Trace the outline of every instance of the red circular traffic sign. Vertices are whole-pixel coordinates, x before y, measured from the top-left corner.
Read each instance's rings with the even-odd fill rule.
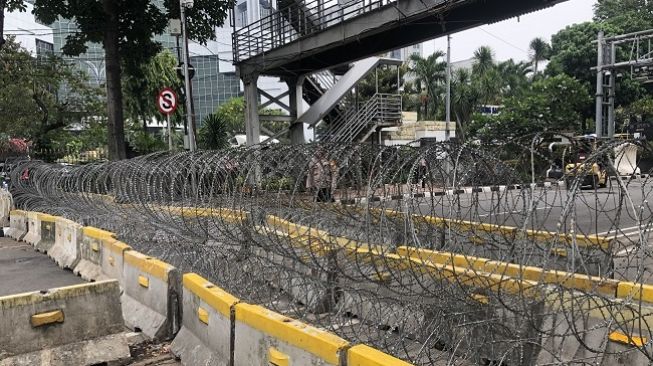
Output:
[[[157,99],[157,106],[160,112],[167,115],[174,113],[177,108],[178,100],[177,94],[170,88],[165,88],[158,94]]]

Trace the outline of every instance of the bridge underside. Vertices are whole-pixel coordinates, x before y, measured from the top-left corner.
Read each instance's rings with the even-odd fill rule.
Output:
[[[367,57],[485,24],[496,22],[552,6],[565,0],[464,0],[460,1],[402,0],[368,12],[282,46],[241,61],[238,65],[241,75],[255,74],[279,76],[289,76],[300,75],[354,61]]]

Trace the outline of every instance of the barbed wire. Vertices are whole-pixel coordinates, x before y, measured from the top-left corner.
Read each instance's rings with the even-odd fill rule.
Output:
[[[197,272],[234,295],[333,332],[352,342],[367,343],[417,365],[452,365],[613,364],[618,361],[645,365],[653,359],[649,321],[653,307],[645,285],[651,282],[649,238],[651,181],[646,177],[619,178],[619,150],[645,148],[629,142],[606,142],[584,156],[560,181],[545,178],[546,169],[555,164],[564,169],[567,158],[553,156],[537,137],[532,141],[489,145],[439,143],[422,148],[343,145],[259,146],[255,148],[153,154],[129,160],[68,166],[26,160],[13,170],[11,190],[17,207],[65,216],[83,223],[111,230],[137,250],[156,256],[187,272]],[[602,179],[603,170],[618,179]]]

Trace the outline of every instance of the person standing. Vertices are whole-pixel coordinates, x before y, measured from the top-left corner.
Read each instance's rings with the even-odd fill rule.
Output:
[[[330,160],[323,148],[318,148],[314,156],[312,157],[308,167],[307,188],[315,192],[315,198],[317,202],[334,202],[333,193],[335,191],[338,178],[338,169],[336,161],[331,159]]]

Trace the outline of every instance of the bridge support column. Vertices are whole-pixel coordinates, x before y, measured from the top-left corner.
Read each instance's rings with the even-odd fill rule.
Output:
[[[249,74],[241,77],[244,85],[245,109],[246,141],[248,147],[249,146],[260,143],[260,124],[258,110],[259,98],[257,84],[258,74]]]
[[[288,86],[289,92],[289,98],[291,122],[289,132],[291,144],[302,144],[306,143],[304,135],[304,124],[300,122],[294,123],[303,111],[303,83],[306,77],[302,75],[295,78],[289,78],[284,80]]]

